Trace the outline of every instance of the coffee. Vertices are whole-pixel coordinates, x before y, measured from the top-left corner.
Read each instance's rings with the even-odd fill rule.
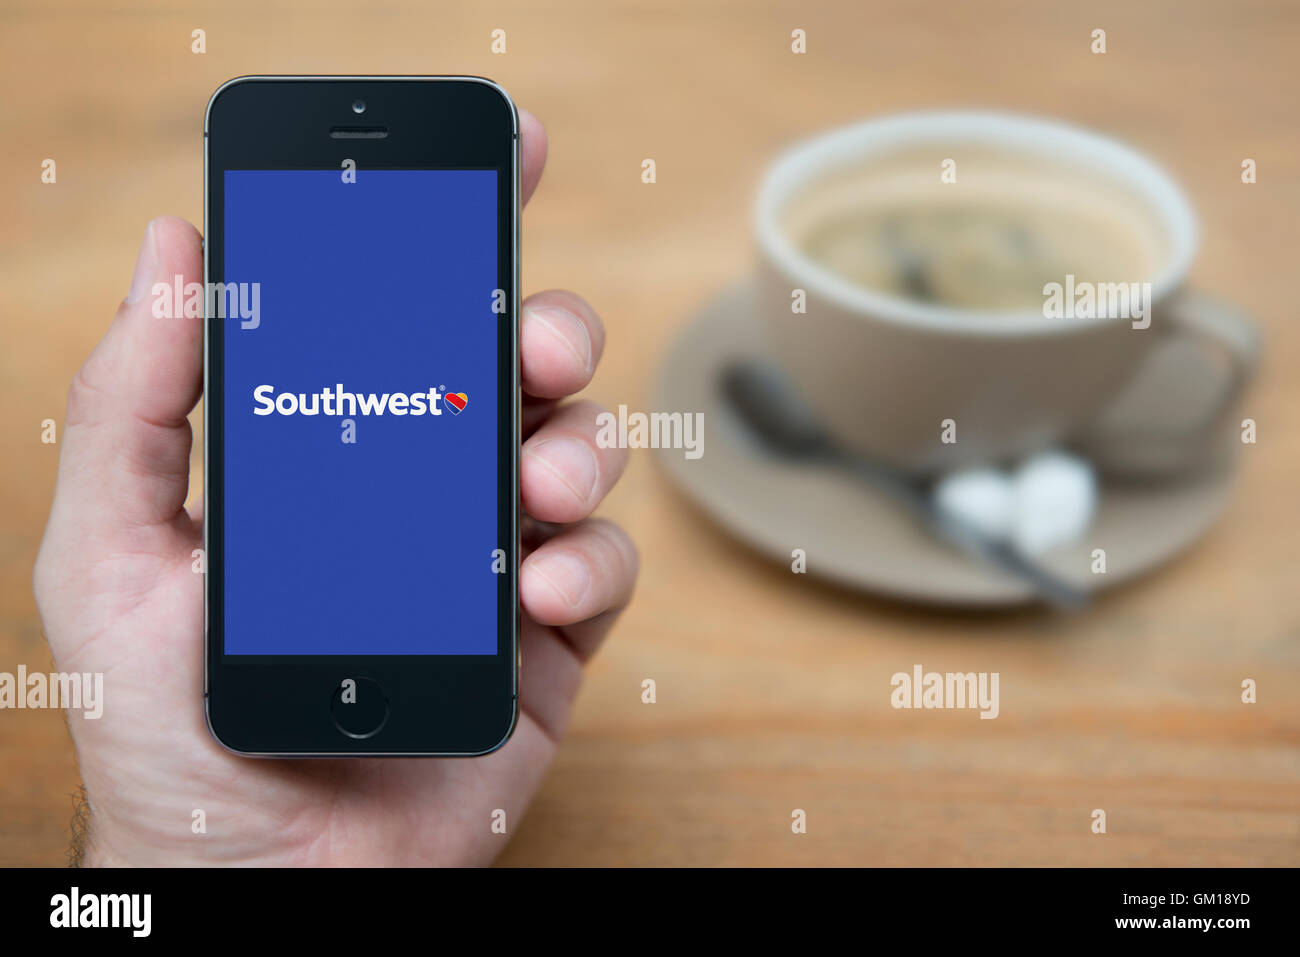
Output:
[[[870,290],[925,303],[975,311],[1042,312],[1045,284],[1062,282],[1071,274],[1077,282],[1128,283],[1149,280],[1166,255],[1166,243],[1143,200],[1123,188],[1090,173],[992,153],[955,152],[955,182],[942,181],[939,149],[903,154],[827,174],[787,202],[783,218],[787,233],[806,256],[843,278]]]

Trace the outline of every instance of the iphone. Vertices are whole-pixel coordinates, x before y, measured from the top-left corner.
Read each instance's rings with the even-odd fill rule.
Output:
[[[518,675],[518,240],[520,153],[518,112],[500,85],[475,77],[244,77],[220,86],[208,104],[205,128],[205,707],[211,733],[232,752],[270,756],[473,756],[505,743],[516,723]]]

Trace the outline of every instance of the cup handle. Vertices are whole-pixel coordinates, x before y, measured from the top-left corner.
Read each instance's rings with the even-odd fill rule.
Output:
[[[1229,303],[1201,292],[1184,290],[1162,308],[1164,322],[1157,323],[1158,333],[1167,336],[1189,336],[1212,348],[1217,348],[1225,354],[1231,363],[1228,379],[1210,413],[1201,421],[1174,432],[1165,431],[1160,434],[1166,438],[1185,438],[1189,440],[1202,436],[1218,424],[1235,405],[1257,369],[1260,349],[1259,335],[1254,324],[1241,310]]]
[[[1236,307],[1217,298],[1200,292],[1184,290],[1159,307],[1159,316],[1150,332],[1165,338],[1184,337],[1194,340],[1199,346],[1225,354],[1230,364],[1227,380],[1208,414],[1198,421],[1183,426],[1135,428],[1131,426],[1110,434],[1109,438],[1127,442],[1194,442],[1205,437],[1235,405],[1256,370],[1260,348],[1258,334],[1253,323]],[[1138,378],[1144,374],[1139,368]]]
[[[1213,435],[1241,396],[1259,364],[1260,343],[1254,324],[1236,307],[1200,292],[1184,291],[1160,305],[1152,328],[1135,335],[1156,335],[1164,339],[1185,338],[1197,349],[1210,350],[1227,358],[1227,375],[1207,413],[1198,413],[1195,421],[1140,424],[1142,415],[1135,415],[1137,422],[1122,425],[1104,415],[1076,436],[1073,445],[1106,474],[1132,479],[1159,478],[1184,469],[1214,453]],[[1110,414],[1122,420],[1135,412],[1134,399],[1131,395],[1111,407]],[[1149,373],[1144,365],[1132,381],[1140,384]]]

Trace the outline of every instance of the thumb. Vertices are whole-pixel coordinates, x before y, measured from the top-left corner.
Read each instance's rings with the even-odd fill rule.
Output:
[[[202,389],[202,318],[184,317],[184,302],[162,302],[171,308],[155,310],[154,285],[161,282],[171,289],[202,281],[201,241],[196,228],[181,219],[166,216],[148,224],[128,294],[103,338],[76,375],[70,390],[52,515],[72,520],[76,527],[99,534],[175,521],[181,515],[188,487],[191,432],[187,418]]]

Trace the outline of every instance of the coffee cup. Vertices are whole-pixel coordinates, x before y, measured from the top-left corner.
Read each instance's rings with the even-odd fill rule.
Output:
[[[1258,350],[1253,326],[1231,307],[1185,288],[1199,237],[1195,214],[1178,184],[1151,160],[1118,141],[1056,121],[994,112],[921,112],[877,119],[821,135],[782,154],[764,177],[755,210],[759,256],[757,312],[769,350],[833,437],[852,450],[911,473],[929,474],[960,467],[1007,462],[1050,446],[1074,442],[1121,471],[1172,472],[1194,464],[1253,372]],[[1163,345],[1174,341],[1212,355],[1226,370],[1206,403],[1187,421],[1144,422],[1108,413]]]

